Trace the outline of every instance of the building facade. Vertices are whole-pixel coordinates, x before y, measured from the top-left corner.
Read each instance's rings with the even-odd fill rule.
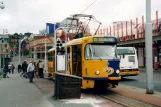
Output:
[[[7,35],[0,35],[0,63],[1,67],[0,65],[1,69],[6,62],[8,62],[6,63],[10,62],[11,58],[10,60],[10,55],[11,51],[10,44],[9,45],[10,41],[9,36]]]

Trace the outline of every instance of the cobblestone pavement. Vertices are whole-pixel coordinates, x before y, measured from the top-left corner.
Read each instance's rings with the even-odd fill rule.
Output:
[[[11,78],[2,78],[0,81],[0,107],[54,107],[47,98],[34,84],[30,83],[29,83],[27,79],[23,78],[20,77],[19,74],[10,74],[9,77]]]
[[[82,99],[69,99],[61,100],[57,101],[53,100],[52,96],[54,95],[54,82],[47,79],[41,79],[37,78],[36,80],[35,78],[35,85],[44,93],[45,93],[55,106],[60,105],[62,105],[64,107],[69,107],[73,106],[73,107],[77,106],[84,107],[91,107],[88,104],[89,104],[95,107],[122,107],[121,105],[117,104],[110,100],[99,97],[101,96],[96,94],[89,92],[91,93],[82,93],[81,98]],[[122,95],[128,98],[126,98],[126,99],[130,98],[136,100],[149,103],[156,105],[161,106],[161,102],[160,104],[161,98],[161,93],[156,93],[152,95],[145,94],[145,90],[143,89],[138,88],[124,85],[121,85],[117,87],[116,88],[107,90],[107,93],[112,92],[110,91],[117,93],[118,95]],[[83,105],[83,104],[87,104],[87,105]],[[107,95],[108,97],[108,94]]]
[[[41,79],[37,78],[33,81],[35,81],[35,85],[44,93],[49,97],[48,98],[52,103],[55,107],[122,107],[122,106],[118,104],[103,98],[97,95],[89,93],[90,94],[84,93],[81,94],[81,98],[79,99],[66,99],[56,100],[53,98],[54,92],[54,82],[47,79]]]

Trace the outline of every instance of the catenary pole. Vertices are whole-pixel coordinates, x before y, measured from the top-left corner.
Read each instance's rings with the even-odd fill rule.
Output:
[[[145,36],[146,52],[146,85],[147,87],[146,92],[147,94],[151,94],[155,93],[153,91],[153,65],[152,60],[153,62],[152,57],[152,29],[151,14],[151,0],[146,0],[146,23],[145,32]]]

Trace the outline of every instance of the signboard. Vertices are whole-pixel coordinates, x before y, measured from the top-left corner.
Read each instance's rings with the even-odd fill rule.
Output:
[[[32,46],[39,44],[45,44],[45,38],[41,38],[37,39],[29,41],[29,45]],[[46,41],[46,43],[49,44],[53,44],[53,42],[52,38],[48,38],[47,36]]]
[[[66,63],[65,55],[57,55],[57,71],[65,71],[66,70],[65,67],[65,61]]]
[[[115,38],[108,37],[110,38],[106,37],[94,37],[93,40],[95,42],[115,42]]]
[[[47,34],[54,34],[55,29],[59,28],[58,27],[58,24],[46,23],[46,30]],[[55,28],[54,29],[54,27],[55,27]]]

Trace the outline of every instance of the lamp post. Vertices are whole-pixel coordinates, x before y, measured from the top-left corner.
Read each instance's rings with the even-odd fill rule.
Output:
[[[0,9],[4,9],[5,7],[3,3],[4,2],[0,2]],[[0,54],[0,66],[1,64],[0,69],[2,68],[1,61],[1,55],[3,54]]]
[[[47,57],[46,53],[47,49],[46,50],[47,46],[46,39],[47,35],[47,31],[45,34],[45,70],[44,70],[46,73],[47,69]]]
[[[20,63],[21,58],[20,60],[21,55],[21,45],[22,39],[21,41],[22,34],[20,34],[19,37],[19,65]]]

